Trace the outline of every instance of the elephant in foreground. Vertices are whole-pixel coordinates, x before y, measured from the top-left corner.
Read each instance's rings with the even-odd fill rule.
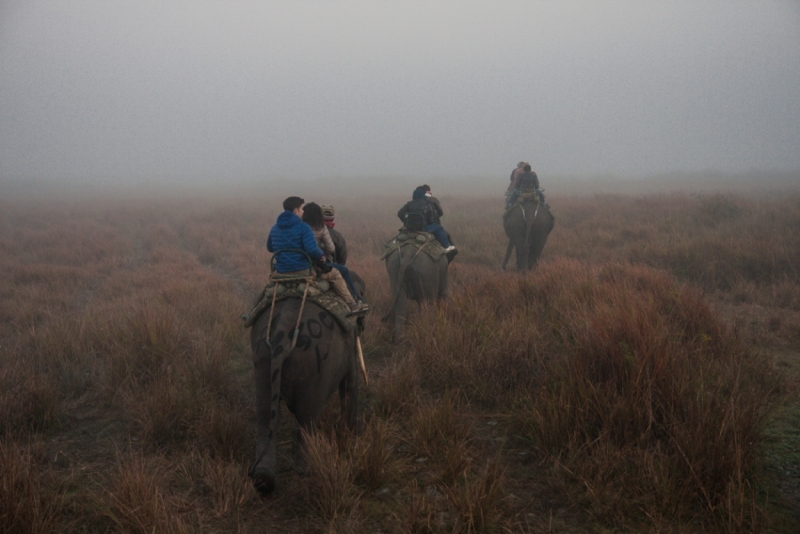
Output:
[[[529,270],[537,263],[550,233],[554,226],[554,218],[547,205],[537,201],[525,200],[512,207],[510,211],[504,215],[503,222],[504,229],[509,241],[502,267],[504,271],[513,250],[516,249],[516,263],[518,270],[523,271]]]
[[[439,245],[430,241],[421,247],[412,240],[392,242],[391,249],[384,257],[392,293],[392,299],[389,310],[382,320],[386,322],[390,320],[393,324],[393,340],[396,341],[401,337],[405,321],[408,299],[413,300],[419,303],[436,299],[446,299],[448,294],[448,256],[444,254]],[[433,254],[428,254],[424,248],[429,246]]]
[[[252,327],[250,338],[253,353],[257,419],[257,439],[256,458],[249,471],[255,488],[262,493],[272,492],[275,486],[277,434],[281,399],[295,416],[297,424],[293,436],[295,469],[304,473],[306,460],[301,430],[312,431],[329,397],[338,389],[343,414],[349,429],[356,429],[359,422],[357,340],[359,328],[343,329],[332,314],[313,301],[307,300],[303,305],[295,344],[292,349],[292,340],[301,310],[301,298],[288,298],[275,303],[270,325],[270,314],[268,309],[260,315]],[[359,277],[356,283],[361,282],[359,289],[363,294],[363,282]]]

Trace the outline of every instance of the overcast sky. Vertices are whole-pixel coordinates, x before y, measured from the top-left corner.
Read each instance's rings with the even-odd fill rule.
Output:
[[[351,1],[218,2],[157,0],[49,2],[0,0],[0,181],[39,178],[63,180],[206,179],[353,176],[507,176],[518,160],[529,160],[540,175],[648,175],[676,171],[800,170],[800,2],[722,1],[653,2]]]

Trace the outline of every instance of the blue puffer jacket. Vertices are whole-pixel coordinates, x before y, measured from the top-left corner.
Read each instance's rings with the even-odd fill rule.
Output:
[[[308,224],[304,222],[291,211],[285,211],[278,216],[277,223],[271,229],[267,242],[267,248],[269,252],[276,253],[288,249],[298,249],[303,250],[314,260],[321,258],[325,254],[317,245],[313,232]],[[276,255],[275,268],[280,273],[303,270],[309,267],[308,260],[305,255],[299,253],[285,252]]]

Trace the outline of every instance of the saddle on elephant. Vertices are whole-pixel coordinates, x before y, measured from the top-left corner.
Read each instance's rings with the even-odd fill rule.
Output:
[[[433,260],[436,261],[442,256],[446,254],[445,249],[432,233],[421,231],[410,231],[403,228],[397,236],[388,242],[384,244],[384,251],[379,260],[384,261],[392,252],[400,250],[402,255],[402,249],[408,247],[412,247],[416,250],[415,255],[424,252]]]
[[[242,316],[246,328],[253,326],[261,315],[272,308],[275,303],[291,298],[301,299],[304,303],[308,301],[313,302],[331,314],[342,329],[349,333],[356,327],[360,333],[364,328],[363,313],[353,311],[350,306],[335,290],[333,283],[316,273],[309,258],[308,270],[291,273],[280,273],[275,270],[276,253],[271,260],[271,273],[269,282],[262,291],[253,308],[249,314]]]
[[[344,331],[349,332],[356,328],[363,331],[363,321],[359,321],[357,316],[352,316],[350,308],[336,293],[329,282],[312,275],[308,277],[285,277],[273,274],[269,282],[262,291],[250,313],[242,317],[245,322],[245,327],[248,328],[255,324],[261,314],[269,311],[273,304],[289,298],[303,299],[305,293],[305,300],[313,302],[331,314],[339,325]]]

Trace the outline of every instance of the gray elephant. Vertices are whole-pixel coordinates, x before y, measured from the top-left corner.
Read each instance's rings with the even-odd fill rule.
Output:
[[[513,250],[516,249],[516,262],[518,270],[523,271],[528,270],[536,264],[543,250],[549,234],[554,226],[554,218],[547,205],[536,200],[524,199],[510,208],[503,216],[503,224],[505,232],[509,239],[509,243],[502,265],[504,271]]]
[[[268,285],[259,301],[267,305],[256,306],[245,325],[253,324],[250,337],[254,363],[257,419],[257,441],[256,458],[249,471],[256,489],[263,493],[273,492],[275,486],[277,433],[281,398],[295,417],[297,423],[293,436],[295,467],[300,473],[305,471],[305,455],[301,429],[312,431],[329,397],[338,389],[343,413],[349,429],[357,429],[359,421],[358,386],[358,334],[364,323],[360,320],[346,320],[342,318],[349,309],[342,301],[338,309],[320,305],[321,297],[303,302],[301,297],[286,298],[286,292],[276,303],[270,315],[271,293]],[[363,281],[355,275],[354,281],[363,294]],[[296,342],[292,343],[296,328]]]
[[[413,300],[419,303],[436,299],[445,299],[448,294],[448,282],[447,277],[449,260],[453,256],[448,256],[433,235],[426,233],[401,232],[399,236],[385,245],[386,249],[382,257],[385,261],[393,298],[389,310],[383,318],[384,322],[391,321],[393,325],[393,340],[397,341],[402,335],[406,314],[407,300]]]

